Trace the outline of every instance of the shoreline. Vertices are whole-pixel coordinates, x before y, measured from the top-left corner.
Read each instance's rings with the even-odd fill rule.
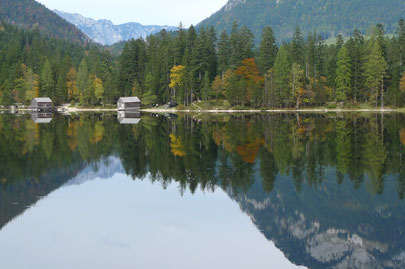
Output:
[[[343,112],[365,112],[388,113],[394,113],[392,112],[401,113],[405,113],[405,109],[330,109],[316,108],[312,109],[279,109],[257,110],[254,109],[250,110],[235,110],[231,109],[227,110],[215,109],[209,109],[187,110],[165,109],[141,109],[140,112],[159,113],[218,113],[298,113],[302,112],[307,113],[311,112],[320,113],[327,113],[332,112],[336,113]]]
[[[293,109],[268,109],[264,110],[254,109],[239,110],[231,109],[184,109],[180,110],[174,109],[157,109],[154,108],[150,109],[140,109],[139,112],[156,113],[328,113],[363,112],[386,113],[405,113],[405,108],[399,108],[394,109],[390,108],[380,108],[374,109],[370,108],[360,109],[341,109],[333,108],[335,109],[319,108]],[[118,108],[87,108],[57,107],[55,112],[64,113],[69,113],[92,112],[118,112]],[[16,109],[13,111],[34,112],[33,110],[29,109]],[[10,109],[1,108],[0,111],[10,111]]]

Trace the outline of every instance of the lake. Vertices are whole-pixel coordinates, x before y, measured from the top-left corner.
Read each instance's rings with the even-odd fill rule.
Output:
[[[299,268],[405,268],[405,114],[389,114],[311,114],[277,113],[253,114],[195,114],[177,115],[88,113],[73,115],[39,114],[27,115],[0,115],[0,267],[9,269],[20,268]]]

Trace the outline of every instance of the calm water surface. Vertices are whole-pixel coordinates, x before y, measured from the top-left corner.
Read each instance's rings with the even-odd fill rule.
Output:
[[[260,268],[405,268],[405,115],[357,114],[266,114],[244,115],[142,115],[85,114],[73,116],[51,115],[0,115],[0,268]]]

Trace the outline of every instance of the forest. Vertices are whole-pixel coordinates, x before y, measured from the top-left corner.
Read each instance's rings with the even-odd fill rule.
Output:
[[[253,34],[247,27],[234,24],[230,33],[223,31],[218,35],[212,27],[197,30],[193,27],[175,32],[162,31],[158,34],[125,43],[120,55],[114,56],[111,49],[92,44],[80,44],[44,36],[37,29],[31,30],[19,29],[4,22],[0,23],[0,103],[4,105],[15,103],[28,103],[35,96],[49,96],[56,104],[69,103],[85,106],[106,106],[114,103],[121,96],[140,96],[144,107],[175,101],[182,107],[197,106],[200,101],[212,102],[212,106],[227,108],[250,108],[265,109],[269,108],[340,107],[404,107],[405,100],[405,21],[399,20],[396,36],[385,35],[384,25],[377,24],[367,37],[355,29],[350,37],[338,36],[336,43],[325,40],[314,31],[304,38],[298,25],[290,42],[278,45],[271,27],[264,27],[259,45],[255,46]]]

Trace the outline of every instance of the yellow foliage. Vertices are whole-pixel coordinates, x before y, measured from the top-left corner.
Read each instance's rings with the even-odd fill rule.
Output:
[[[25,95],[25,99],[29,102],[34,98],[38,97],[39,95],[39,79],[38,75],[34,74],[33,71],[24,64],[21,65],[21,66],[24,76],[24,85],[26,90]]]
[[[40,140],[39,131],[39,125],[34,123],[31,119],[27,120],[26,119],[25,127],[26,129],[24,141],[24,145],[22,149],[22,154],[24,155],[28,152],[32,152],[35,146],[39,144]]]
[[[171,81],[169,85],[169,87],[173,88],[183,85],[185,66],[179,65],[176,66],[175,66],[169,71],[171,72],[170,77]]]
[[[213,82],[212,83],[212,87],[211,85],[212,90],[217,94],[215,95],[221,94],[224,88],[223,87],[223,82],[220,76],[216,76]]]
[[[213,132],[213,139],[216,145],[219,146],[220,146],[221,142],[222,142],[223,138],[221,130],[217,129],[214,129]]]
[[[141,133],[139,129],[140,129],[139,126],[138,124],[138,126],[135,125],[132,127],[132,131],[133,135],[137,141],[139,138]]]
[[[95,124],[95,125],[93,133],[91,140],[93,143],[97,143],[101,141],[103,139],[104,131],[104,127],[102,122],[100,121]]]
[[[77,148],[78,144],[77,137],[77,133],[79,126],[79,122],[77,121],[69,121],[68,126],[66,133],[68,137],[68,145],[71,150],[72,151],[73,151]]]
[[[178,137],[173,134],[170,134],[171,144],[170,142],[171,151],[174,156],[177,156],[182,157],[186,155],[185,151],[184,150],[184,146],[181,140],[181,137]]]
[[[101,99],[103,95],[104,91],[104,87],[103,86],[102,80],[95,75],[93,76],[92,77],[93,86],[94,90],[94,94],[97,99]]]
[[[69,99],[73,99],[78,94],[78,90],[76,82],[77,78],[77,72],[75,68],[73,67],[71,67],[68,72],[67,75],[67,80],[66,85]]]

